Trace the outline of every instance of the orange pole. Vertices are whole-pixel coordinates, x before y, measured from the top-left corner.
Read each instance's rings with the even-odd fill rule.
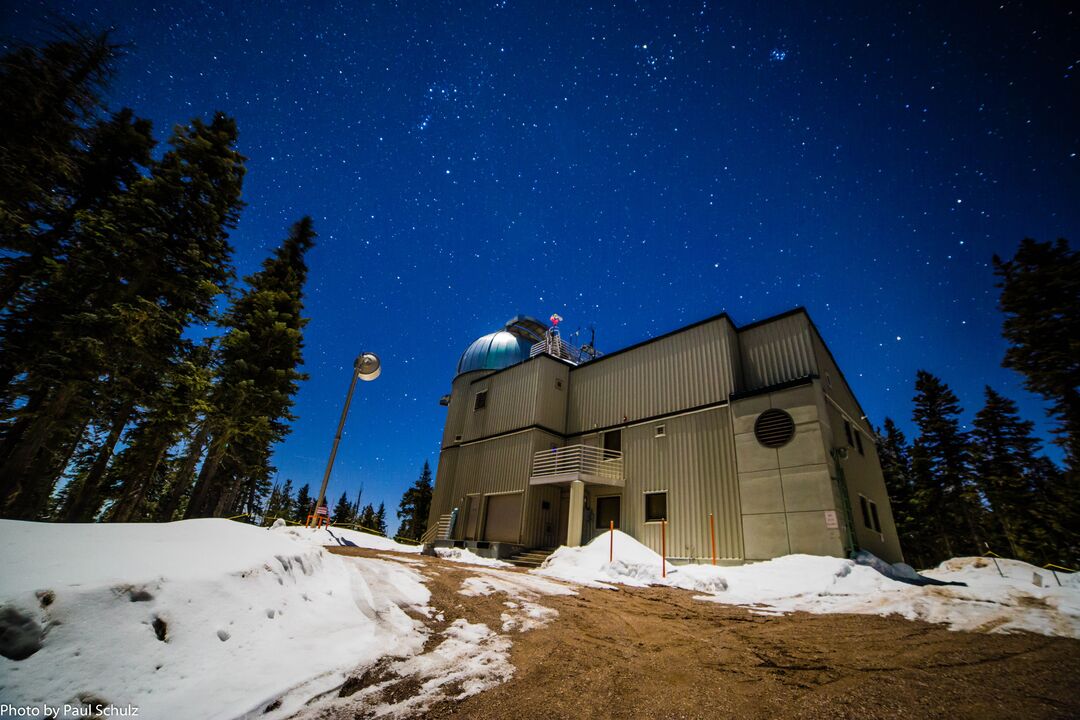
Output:
[[[610,533],[609,554],[609,563],[613,562],[613,538],[614,524],[613,520],[610,521],[609,535]]]
[[[666,518],[662,522],[662,577],[666,578]]]
[[[711,541],[712,561],[712,565],[716,566],[716,553],[715,532],[714,517],[711,512],[709,515]]]

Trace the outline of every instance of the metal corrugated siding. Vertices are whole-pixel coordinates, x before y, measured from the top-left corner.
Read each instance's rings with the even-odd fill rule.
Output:
[[[538,399],[536,409],[535,423],[559,432],[565,432],[567,399],[569,392],[569,368],[565,365],[547,357],[538,357],[529,363],[537,365],[539,374],[538,381]],[[562,388],[557,390],[556,381],[562,380]]]
[[[528,426],[534,424],[537,404],[538,383],[542,364],[534,361],[519,365],[473,384],[467,394],[467,408],[464,426],[464,442]],[[488,391],[486,406],[480,410],[473,410],[475,394],[484,390]]]
[[[458,448],[452,447],[441,450],[436,471],[436,475],[428,521],[429,526],[437,522],[441,515],[451,512],[454,506],[453,484]]]
[[[567,419],[567,432],[571,434],[621,423],[625,417],[630,421],[725,400],[733,389],[729,321],[725,318],[718,319],[611,357],[583,365],[570,371]]]
[[[450,503],[460,502],[460,498],[472,493],[487,494],[524,490],[522,544],[538,543],[543,531],[539,514],[539,497],[544,494],[529,487],[528,480],[533,454],[554,444],[561,445],[562,441],[556,436],[535,429],[460,447],[453,478]]]
[[[808,376],[817,372],[817,368],[808,319],[804,314],[794,314],[739,332],[740,351],[744,386],[743,390],[752,390]]]
[[[459,376],[452,382],[450,401],[447,411],[447,416],[441,446],[445,448],[456,443],[455,437],[464,433],[467,415],[472,409],[472,394],[470,390],[472,381],[484,376],[484,373],[475,372]]]
[[[725,406],[624,429],[623,444],[626,482],[623,492],[623,529],[657,552],[661,549],[660,525],[644,523],[644,492],[654,490],[668,490],[667,550],[669,556],[707,558],[711,554],[708,515],[711,511],[715,517],[717,558],[736,559],[743,557],[740,505],[730,410]],[[666,425],[666,437],[655,438],[655,424]]]

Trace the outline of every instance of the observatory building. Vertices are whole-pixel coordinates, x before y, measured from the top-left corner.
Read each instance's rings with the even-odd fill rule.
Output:
[[[560,336],[557,315],[549,325],[525,316],[515,317],[500,330],[477,339],[461,355],[450,393],[440,401],[448,407],[426,541],[472,548],[481,555],[541,559],[536,550],[586,543],[612,525],[660,553],[663,533],[669,559],[709,560],[714,548],[718,561],[735,563],[797,553],[842,556],[863,548],[892,563],[903,560],[870,424],[806,310],[799,308],[740,328],[725,313],[604,355],[588,344],[579,347]]]

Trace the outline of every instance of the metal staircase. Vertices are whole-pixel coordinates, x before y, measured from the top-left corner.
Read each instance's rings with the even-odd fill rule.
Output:
[[[437,523],[429,527],[421,537],[420,541],[425,544],[433,542],[437,540],[446,540],[451,538],[457,514],[457,508],[454,508],[451,512],[440,516]]]

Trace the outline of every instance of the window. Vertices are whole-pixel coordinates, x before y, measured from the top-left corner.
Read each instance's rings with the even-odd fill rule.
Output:
[[[876,503],[867,499],[866,497],[860,495],[860,504],[864,525],[868,529],[881,533],[881,528]]]
[[[606,496],[596,498],[595,529],[609,530],[613,521],[615,530],[620,527],[620,516],[621,496]]]
[[[555,381],[555,387],[556,389],[561,391],[563,388],[563,383],[562,379],[558,378]]]
[[[667,491],[660,492],[651,492],[645,494],[645,522],[659,522],[667,519]]]
[[[856,446],[858,451],[860,455],[865,455],[862,438],[862,433],[856,430],[855,436]]]
[[[844,430],[848,446],[853,446],[854,444],[852,433],[852,429],[849,421],[844,420]]]
[[[655,431],[655,437],[666,437],[666,425],[661,424],[656,426]]]
[[[474,411],[482,409],[486,406],[486,400],[488,391],[484,390],[476,393],[474,401]]]
[[[605,432],[603,438],[603,449],[606,451],[621,452],[621,430],[610,431]]]

